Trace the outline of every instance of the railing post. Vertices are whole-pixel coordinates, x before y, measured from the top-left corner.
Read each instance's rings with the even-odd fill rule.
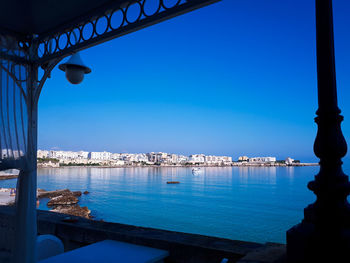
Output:
[[[287,233],[287,248],[288,262],[342,262],[350,262],[350,208],[347,198],[350,192],[350,186],[348,178],[343,172],[341,159],[347,153],[347,145],[341,130],[341,123],[343,119],[338,108],[336,82],[334,47],[332,0],[316,0],[316,24],[318,91],[318,107],[315,120],[318,126],[317,136],[314,145],[314,152],[320,159],[320,170],[313,181],[308,184],[308,188],[315,193],[318,199],[304,210],[304,221],[290,229]]]

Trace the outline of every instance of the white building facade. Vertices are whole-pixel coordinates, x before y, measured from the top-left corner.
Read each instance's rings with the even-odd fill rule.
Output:
[[[102,152],[91,152],[88,154],[88,158],[90,159],[97,160],[110,160],[111,158],[112,153],[104,151]]]
[[[45,150],[40,150],[40,148],[37,152],[37,158],[49,158],[49,151]]]
[[[254,158],[249,158],[248,161],[250,163],[272,163],[276,162],[276,157],[252,157]]]
[[[203,154],[193,154],[195,155],[190,155],[189,158],[189,162],[194,164],[195,163],[205,163],[205,155]]]

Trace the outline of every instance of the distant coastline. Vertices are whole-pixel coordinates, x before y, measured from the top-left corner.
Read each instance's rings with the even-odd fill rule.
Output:
[[[229,165],[214,165],[204,164],[192,165],[194,164],[186,165],[170,165],[166,164],[156,165],[141,165],[143,164],[125,165],[116,166],[108,165],[82,165],[84,164],[79,165],[75,164],[59,166],[55,166],[43,165],[38,162],[38,168],[65,168],[70,167],[75,168],[79,167],[88,168],[150,168],[148,167],[155,168],[160,168],[164,167],[169,168],[185,167],[189,168],[200,167],[219,167],[223,168],[232,167],[296,167],[315,166],[319,166],[319,163],[295,163],[291,164],[277,163],[245,163],[235,162]]]
[[[39,150],[37,152],[38,167],[65,167],[69,166],[78,167],[118,167],[122,168],[133,167],[233,167],[275,167],[298,166],[317,166],[319,163],[303,163],[290,157],[282,160],[272,156],[258,157],[239,156],[238,160],[234,161],[232,156],[222,156],[199,154],[192,154],[188,156],[178,154],[162,152],[134,153],[125,153],[97,152],[77,151],[79,152],[69,151]]]

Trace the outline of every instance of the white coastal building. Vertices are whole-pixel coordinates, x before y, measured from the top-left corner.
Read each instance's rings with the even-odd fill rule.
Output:
[[[47,150],[40,150],[40,148],[37,152],[37,158],[49,158],[49,151]]]
[[[178,155],[177,160],[179,164],[184,164],[188,162],[189,161],[189,157],[187,156],[182,155]]]
[[[216,156],[208,155],[210,156],[205,156],[205,163],[208,164],[228,164],[232,163],[232,157],[224,156]]]
[[[111,159],[114,160],[122,160],[122,155],[119,153],[112,153],[111,155]]]
[[[138,154],[130,154],[129,156],[129,160],[127,161],[132,162],[148,162],[148,158],[146,154],[141,154],[142,153]]]
[[[240,156],[238,159],[238,161],[243,161],[241,162],[248,161],[249,157],[247,156]]]
[[[188,161],[188,162],[193,163],[204,163],[210,165],[223,165],[221,164],[227,165],[232,163],[232,157],[226,156],[219,156],[209,155],[207,156],[203,154],[197,154],[195,155],[190,155]]]
[[[76,159],[78,158],[78,154],[77,152],[69,151],[55,151],[51,150],[50,152],[49,150],[49,156],[50,158],[61,159],[71,160],[72,159]]]
[[[89,153],[90,152],[83,151],[79,151],[78,153],[77,151],[78,158],[81,159],[88,159]]]
[[[250,163],[272,163],[276,162],[276,157],[252,157],[254,158],[249,158],[248,161]]]
[[[286,166],[287,165],[289,165],[293,164],[293,163],[295,160],[289,157],[287,157],[285,161]]]
[[[178,162],[179,156],[176,154],[171,154],[171,158],[170,156],[171,160],[172,165],[173,164],[177,164]]]
[[[88,158],[94,160],[110,160],[111,158],[112,153],[104,151],[102,152],[91,152],[88,154]]]
[[[166,163],[168,159],[168,154],[163,152],[151,152],[146,154],[147,157],[149,162],[158,163]]]
[[[195,155],[190,155],[189,158],[189,162],[192,163],[204,163],[205,161],[205,155],[203,154],[193,154]]]

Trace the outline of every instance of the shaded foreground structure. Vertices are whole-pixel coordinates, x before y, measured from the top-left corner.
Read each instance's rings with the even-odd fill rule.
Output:
[[[169,258],[165,261],[174,263],[191,262],[211,263],[220,262],[224,258],[230,259],[230,262],[235,262],[246,255],[256,250],[264,250],[270,247],[281,247],[281,252],[285,251],[284,246],[269,244],[263,245],[258,243],[237,241],[220,238],[169,231],[127,225],[121,224],[96,221],[80,218],[74,222],[64,222],[66,215],[45,211],[38,210],[38,234],[53,234],[62,240],[66,250],[72,250],[89,244],[107,239],[112,239],[120,241],[162,249],[169,251]],[[2,223],[0,230],[2,237],[0,240],[0,246],[9,250],[9,244],[13,235],[13,219],[15,215],[14,209],[10,207],[0,207],[0,220]]]
[[[185,0],[171,1],[161,0],[157,1],[143,0],[71,0],[51,1],[29,0],[27,1],[8,1],[2,4],[0,13],[0,170],[15,168],[20,170],[17,186],[15,213],[9,212],[14,224],[14,247],[11,247],[13,262],[30,263],[35,262],[35,248],[37,233],[36,195],[37,111],[38,102],[41,90],[52,69],[65,57],[73,54],[77,58],[77,52],[109,40],[138,30],[151,25],[218,1],[219,0]],[[350,262],[350,207],[347,200],[350,189],[348,177],[343,173],[341,158],[347,153],[347,146],[340,127],[343,118],[337,105],[333,29],[332,0],[316,0],[318,89],[318,107],[316,120],[318,131],[314,147],[316,156],[320,158],[320,172],[308,186],[317,196],[316,202],[305,209],[305,219],[287,232],[287,262],[319,262],[326,259],[332,262]],[[78,83],[89,70],[79,62],[70,66],[71,73],[67,72],[68,66],[62,67],[68,76],[72,73],[81,75],[73,82]],[[100,235],[105,226],[105,237],[111,239],[109,226],[102,224],[96,235]],[[165,249],[172,250],[172,244],[163,240]],[[150,241],[155,232],[147,232]],[[192,257],[191,253],[201,253],[193,249],[187,257]],[[183,238],[191,240],[190,235],[184,234]],[[42,222],[39,215],[39,234]],[[86,228],[90,228],[89,223],[83,222]],[[158,246],[159,239],[153,246]],[[223,252],[219,257],[227,255]],[[54,234],[60,235],[55,229]],[[151,247],[152,242],[146,244]]]

